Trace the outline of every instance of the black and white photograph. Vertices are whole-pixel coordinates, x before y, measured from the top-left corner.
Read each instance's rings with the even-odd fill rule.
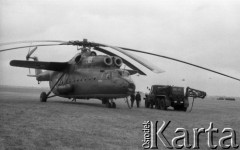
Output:
[[[125,150],[150,149],[168,150],[173,149],[240,149],[240,19],[240,1],[236,0],[73,0],[0,0],[0,150],[86,150],[110,150],[121,149]]]

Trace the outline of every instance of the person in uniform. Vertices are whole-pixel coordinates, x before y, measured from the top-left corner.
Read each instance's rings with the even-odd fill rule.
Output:
[[[139,92],[137,92],[136,97],[137,108],[139,108],[141,99],[141,96]]]
[[[133,94],[135,93],[131,94],[131,99],[130,97],[131,102],[131,106],[132,108],[135,100],[135,94]]]

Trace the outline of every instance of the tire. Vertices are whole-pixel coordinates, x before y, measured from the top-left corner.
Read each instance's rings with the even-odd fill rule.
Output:
[[[179,107],[178,106],[174,106],[174,110],[179,110]]]
[[[149,108],[150,103],[146,100],[145,101],[145,108]]]
[[[150,108],[153,109],[153,106],[154,104],[152,100],[148,103],[150,103]]]
[[[161,100],[160,98],[159,105],[160,110],[166,110],[166,106],[165,99],[162,98]]]
[[[161,99],[157,98],[155,100],[155,109],[160,109],[160,100]]]
[[[47,102],[47,96],[46,92],[42,92],[40,96],[40,102]]]
[[[186,112],[187,111],[187,107],[183,107],[182,110],[182,111]]]

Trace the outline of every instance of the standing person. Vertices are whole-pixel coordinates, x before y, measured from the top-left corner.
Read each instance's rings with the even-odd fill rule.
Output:
[[[135,100],[135,94],[133,94],[135,93],[131,94],[131,100],[130,98],[131,102],[131,106],[132,108]]]
[[[136,97],[136,101],[138,109],[139,107],[139,105],[141,100],[141,96],[139,92],[137,92]]]

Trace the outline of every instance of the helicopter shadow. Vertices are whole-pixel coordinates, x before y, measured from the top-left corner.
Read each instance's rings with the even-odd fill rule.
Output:
[[[94,103],[88,102],[90,103],[84,102],[80,102],[82,101],[77,102],[69,101],[52,101],[55,103],[66,104],[71,105],[75,105],[88,106],[93,107],[106,108],[105,105],[98,103]]]

